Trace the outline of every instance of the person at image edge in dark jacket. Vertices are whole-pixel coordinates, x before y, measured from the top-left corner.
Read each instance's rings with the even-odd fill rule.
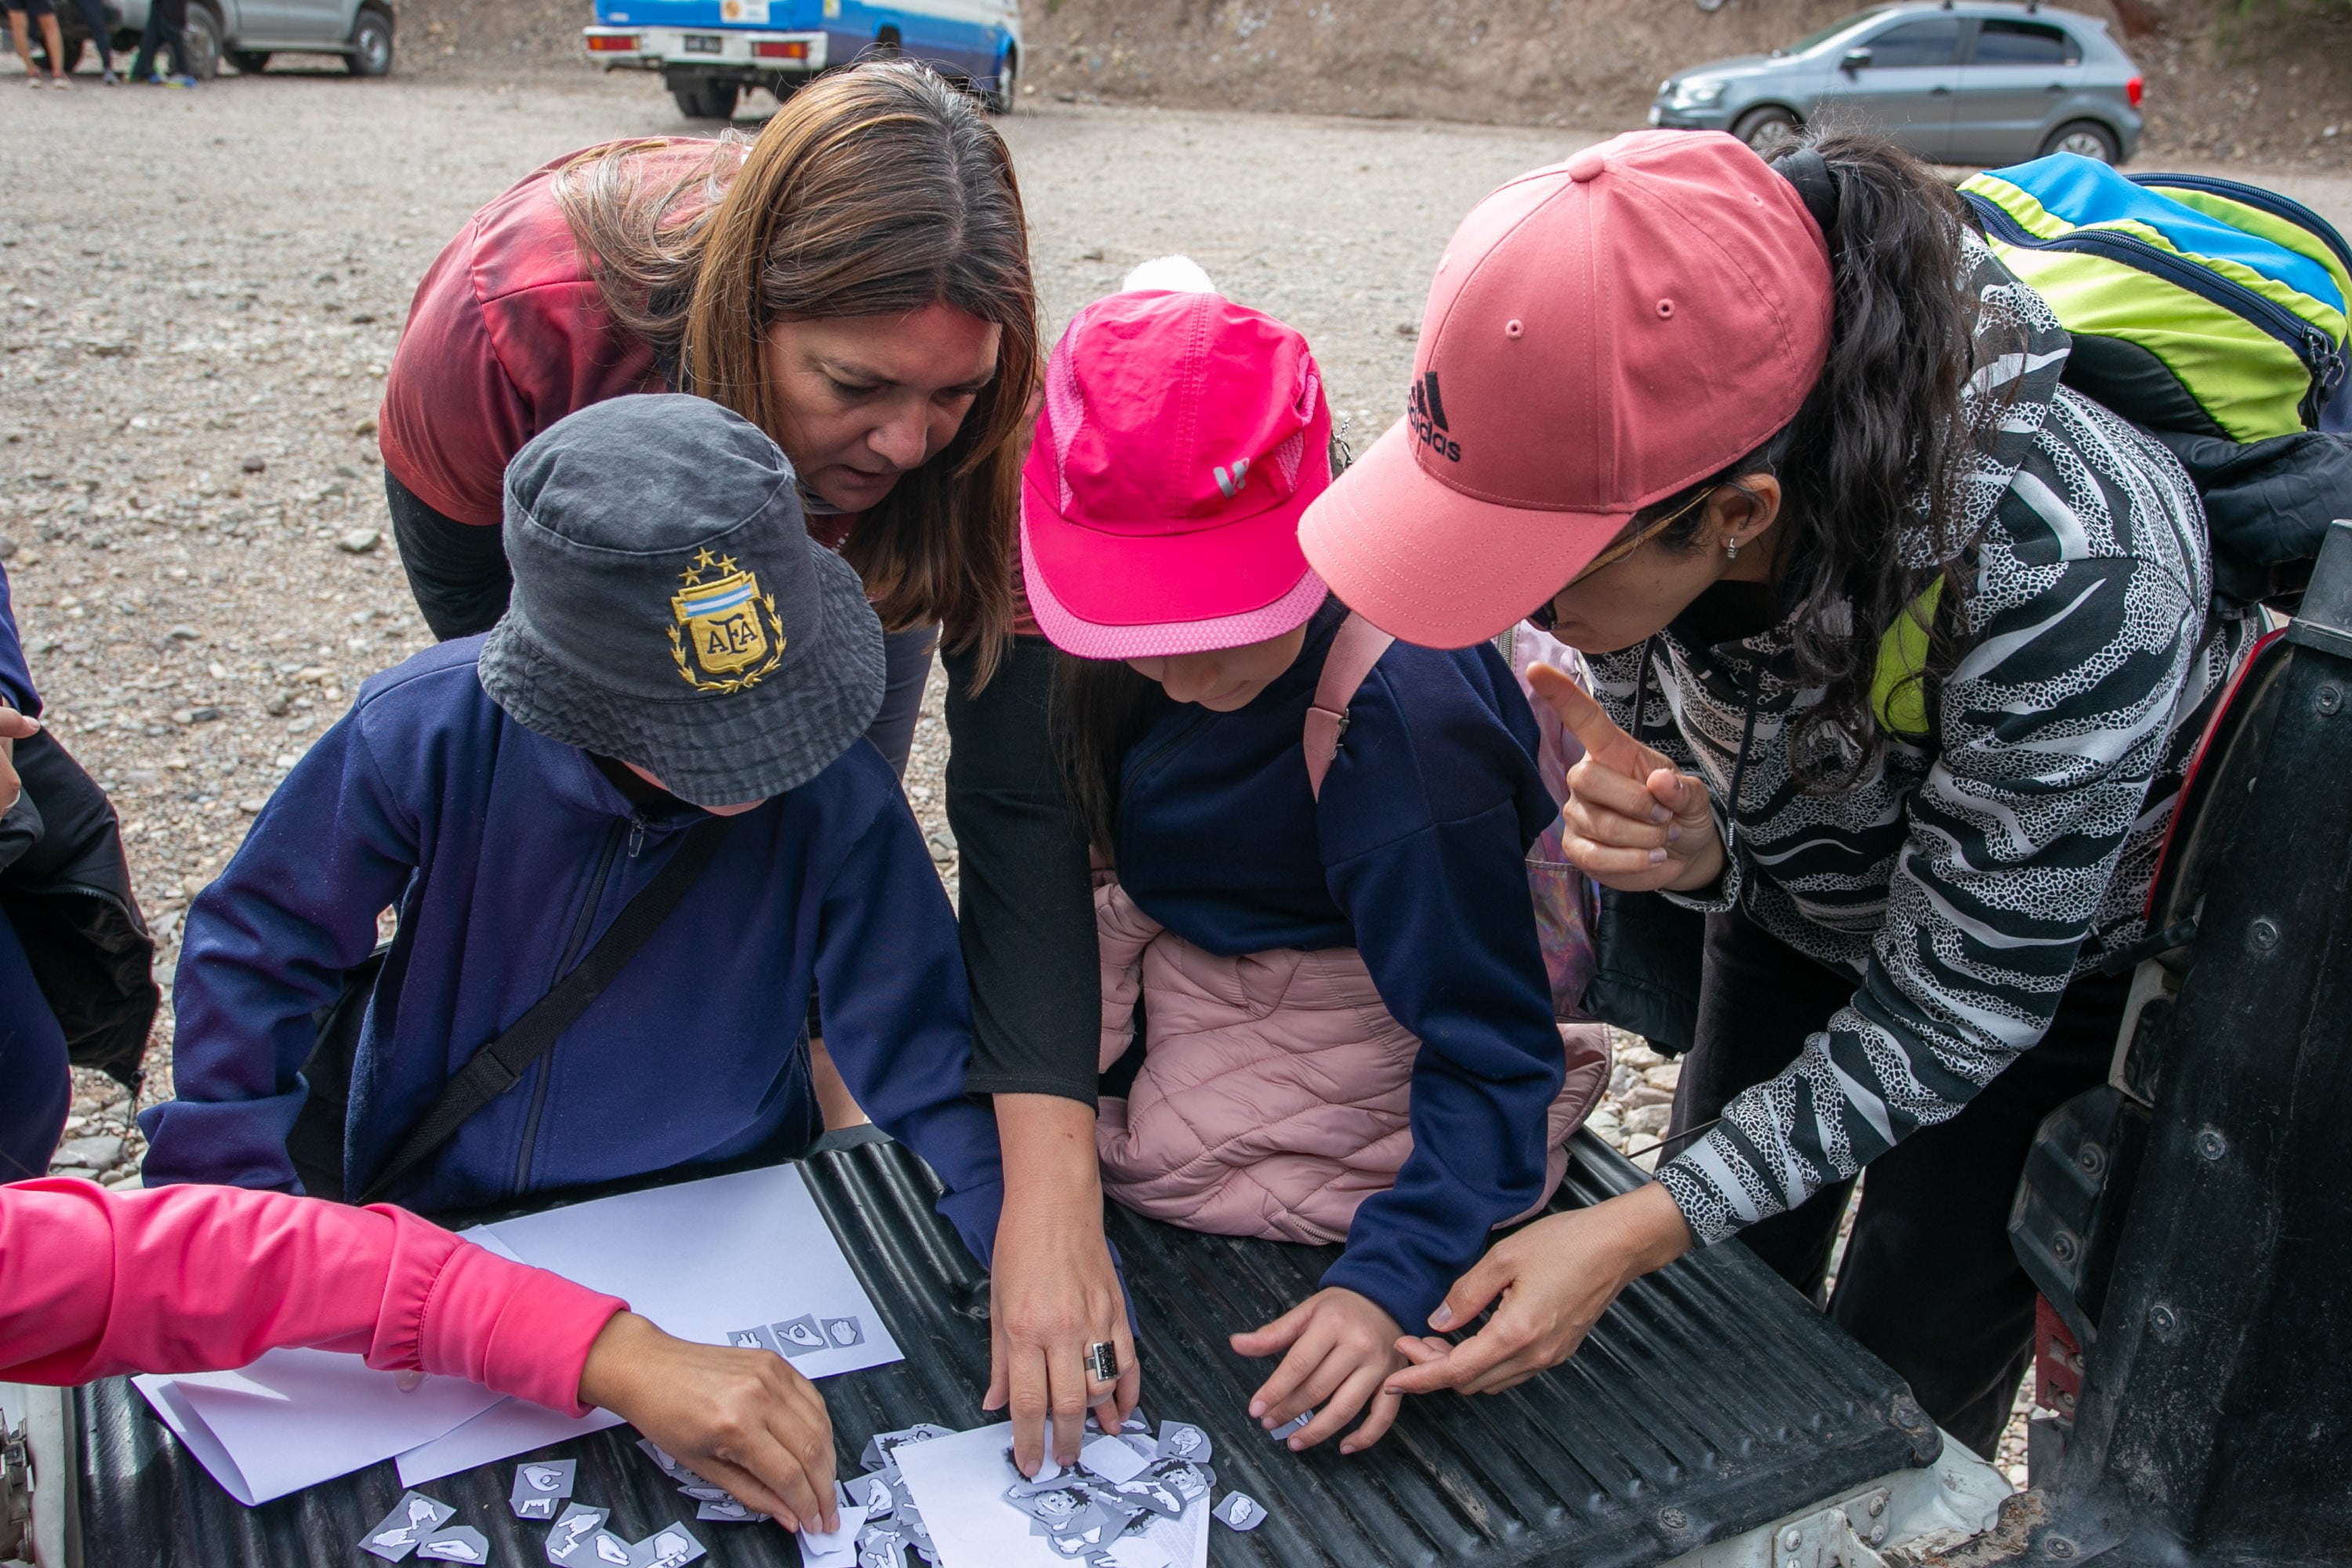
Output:
[[[551,1049],[388,1194],[428,1212],[803,1145],[818,1129],[800,1029],[814,980],[832,1049],[861,1106],[930,1163],[949,1188],[940,1206],[983,1262],[994,1232],[1003,1178],[992,1120],[964,1095],[969,1012],[952,914],[891,770],[862,735],[882,694],[881,632],[852,570],[806,540],[790,463],[756,427],[709,400],[652,395],[593,405],[538,437],[509,469],[506,538],[518,582],[510,610],[488,635],[442,644],[377,677],[289,774],[224,874],[192,904],[177,978],[176,1100],[146,1111],[146,1181],[295,1186],[286,1140],[306,1096],[299,1070],[315,1043],[313,1017],[375,945],[377,911],[394,907],[399,925],[360,1034],[345,1131],[344,1179],[357,1192],[383,1166],[465,1061],[547,994],[709,814],[731,817],[715,857],[667,921]]]

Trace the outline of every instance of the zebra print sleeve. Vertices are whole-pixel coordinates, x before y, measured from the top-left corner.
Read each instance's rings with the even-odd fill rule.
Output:
[[[1947,1120],[2046,1030],[2157,776],[2168,767],[2179,710],[2212,636],[2202,511],[2186,477],[2166,454],[2097,406],[2063,393],[1986,528],[1970,614],[1970,648],[1940,695],[1941,750],[1904,806],[1906,832],[1858,992],[1786,1071],[1734,1100],[1715,1131],[1658,1173],[1700,1239],[1711,1243],[1846,1177],[1916,1129]]]

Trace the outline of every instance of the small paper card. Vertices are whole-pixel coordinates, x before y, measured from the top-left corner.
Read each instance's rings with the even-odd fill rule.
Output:
[[[856,1568],[857,1554],[857,1537],[867,1518],[865,1509],[852,1505],[839,1508],[838,1530],[827,1533],[804,1525],[798,1535],[803,1568]]]
[[[1231,1492],[1213,1510],[1213,1516],[1232,1529],[1241,1532],[1253,1530],[1266,1518],[1266,1510],[1252,1498],[1240,1492]]]
[[[571,1502],[556,1521],[544,1543],[547,1561],[556,1568],[572,1568],[596,1559],[590,1542],[602,1532],[609,1510]]]
[[[509,1498],[510,1511],[518,1518],[541,1521],[551,1521],[572,1492],[577,1463],[575,1459],[526,1462],[517,1467]]]
[[[372,1529],[360,1543],[363,1551],[389,1562],[402,1562],[457,1514],[454,1508],[410,1490],[402,1497],[390,1512]]]
[[[678,1568],[705,1555],[706,1548],[681,1524],[672,1524],[662,1529],[636,1545],[649,1568]]]
[[[1082,1468],[1115,1485],[1132,1480],[1148,1468],[1149,1459],[1115,1436],[1093,1438],[1081,1448],[1079,1461]]]
[[[486,1564],[489,1559],[488,1542],[483,1531],[469,1526],[455,1526],[436,1533],[416,1549],[419,1559],[472,1564]]]

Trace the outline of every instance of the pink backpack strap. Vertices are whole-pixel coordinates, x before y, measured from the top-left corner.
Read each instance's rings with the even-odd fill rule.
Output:
[[[1349,723],[1348,710],[1360,685],[1396,639],[1351,612],[1335,634],[1304,726],[1302,741],[1310,788],[1317,798]]]

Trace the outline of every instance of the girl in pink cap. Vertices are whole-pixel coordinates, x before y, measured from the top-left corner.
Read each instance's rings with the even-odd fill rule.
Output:
[[[2062,384],[2071,346],[2046,303],[2000,265],[1933,172],[1880,141],[1830,135],[1764,159],[1728,135],[1647,132],[1621,137],[1500,187],[1466,218],[1437,268],[1407,416],[1306,519],[1307,556],[1346,599],[1387,630],[1442,647],[1475,642],[1536,611],[1592,659],[1595,700],[1559,681],[1543,691],[1587,746],[1567,814],[1570,857],[1619,897],[1680,906],[1683,1016],[1597,1010],[1688,1052],[1658,1182],[1590,1209],[1549,1217],[1494,1248],[1432,1321],[1456,1328],[1502,1296],[1495,1321],[1462,1346],[1421,1342],[1392,1390],[1500,1390],[1566,1357],[1628,1279],[1737,1234],[1802,1291],[1819,1293],[1856,1173],[1871,1170],[1829,1310],[1904,1377],[1941,1426],[1989,1456],[2029,1355],[2035,1296],[2005,1229],[2029,1146],[2049,1111],[2106,1078],[2128,984],[2102,965],[2142,939],[2144,899],[2195,740],[2252,639],[2253,622],[2217,598],[2199,495],[2168,449]]]
[[[1098,891],[1108,1088],[1097,1134],[1106,1190],[1132,1208],[1208,1232],[1348,1244],[1317,1294],[1233,1344],[1241,1354],[1285,1358],[1250,1401],[1251,1415],[1303,1450],[1369,1414],[1340,1445],[1350,1453],[1379,1440],[1397,1412],[1381,1382],[1402,1366],[1398,1331],[1416,1332],[1491,1226],[1541,1206],[1563,1174],[1561,1147],[1600,1091],[1606,1048],[1598,1025],[1559,1024],[1525,858],[1558,807],[1538,770],[1539,729],[1509,668],[1493,647],[1443,654],[1396,643],[1347,615],[1299,552],[1297,519],[1330,480],[1331,426],[1317,364],[1297,331],[1218,295],[1192,264],[1171,258],[1081,312],[1053,353],[1023,496],[1023,566],[1035,619],[1061,651],[1050,722],[1072,803],[1108,879]]]

